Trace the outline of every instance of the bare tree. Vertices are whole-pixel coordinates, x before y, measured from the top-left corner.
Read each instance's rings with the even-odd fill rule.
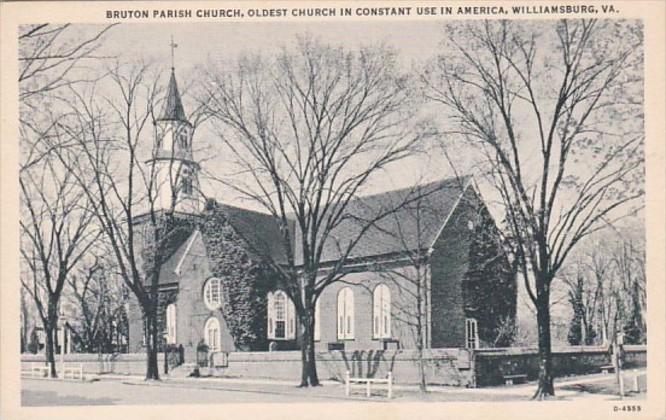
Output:
[[[395,231],[382,230],[389,240],[397,241],[404,256],[405,262],[397,266],[388,265],[380,268],[379,275],[396,286],[399,292],[397,299],[391,301],[391,318],[406,325],[413,334],[417,353],[417,363],[419,374],[419,388],[422,393],[427,391],[425,351],[427,347],[429,297],[430,293],[429,270],[429,248],[432,244],[427,242],[427,220],[439,217],[439,212],[430,205],[427,199],[428,194],[436,193],[436,189],[431,188],[425,191],[417,186],[420,198],[404,206],[399,214],[397,212],[389,216],[396,228]]]
[[[116,280],[116,270],[111,262],[102,257],[95,255],[79,268],[76,273],[68,278],[68,288],[67,298],[77,310],[77,314],[72,317],[72,321],[69,325],[79,348],[88,353],[111,353],[120,351],[127,339],[126,334],[127,315],[125,310],[126,298],[126,290],[122,283]]]
[[[451,133],[473,145],[480,155],[490,183],[495,186],[504,206],[510,236],[514,238],[514,244],[529,295],[537,310],[540,369],[536,399],[554,394],[551,351],[550,314],[551,283],[574,246],[582,239],[608,222],[625,215],[632,204],[639,205],[643,192],[642,61],[642,28],[638,22],[581,20],[564,20],[555,22],[486,21],[446,26],[448,47],[423,76],[428,97],[444,106],[453,122]]]
[[[55,124],[63,116],[58,112],[59,107],[55,106],[59,101],[64,88],[92,79],[94,73],[84,67],[90,62],[97,62],[104,57],[97,53],[102,44],[105,36],[116,24],[106,25],[101,27],[66,24],[43,24],[20,25],[18,37],[19,65],[18,81],[19,85],[21,150],[22,154],[21,170],[28,168],[50,154],[54,148],[68,146],[57,142],[63,140],[54,133]]]
[[[590,303],[590,295],[589,291],[585,289],[585,284],[584,279],[580,273],[572,279],[566,281],[569,287],[569,301],[573,313],[567,337],[569,344],[574,345],[591,345],[595,337],[593,328],[594,322],[594,307]]]
[[[56,345],[54,334],[58,328],[59,306],[64,286],[68,277],[94,243],[100,233],[93,224],[93,215],[84,197],[83,189],[74,182],[74,178],[55,158],[48,158],[20,173],[19,177],[21,208],[21,261],[26,267],[21,278],[22,284],[31,297],[35,305],[46,335],[46,353],[50,368],[51,377],[57,377],[54,354]]]
[[[70,24],[54,24],[44,23],[38,24],[22,25],[19,29],[18,39],[19,45],[19,70],[18,79],[20,91],[19,95],[20,101],[25,101],[34,96],[43,96],[61,88],[77,82],[87,80],[81,73],[74,75],[76,68],[84,61],[102,58],[96,53],[102,43],[104,35],[117,24],[110,24],[87,32],[83,27]]]
[[[576,256],[567,266],[560,277],[567,284],[574,314],[573,324],[570,329],[578,339],[574,344],[592,344],[596,342],[607,346],[614,339],[617,333],[624,332],[628,343],[640,343],[645,341],[646,333],[644,314],[646,309],[645,292],[645,265],[642,243],[643,239],[632,238],[628,231],[635,228],[619,229],[614,227],[589,237],[580,245]]]
[[[647,343],[647,328],[645,314],[647,310],[645,256],[645,250],[639,241],[638,243],[626,238],[616,249],[613,259],[621,285],[622,307],[622,324],[621,328],[625,338],[625,343],[632,344]]]
[[[117,65],[109,69],[103,85],[95,83],[86,89],[72,89],[71,119],[60,126],[76,144],[76,148],[61,149],[60,158],[81,185],[85,185],[84,191],[115,260],[114,264],[125,284],[137,299],[143,315],[147,360],[146,379],[159,379],[157,356],[161,338],[158,322],[160,269],[178,238],[191,232],[191,221],[187,215],[175,211],[178,202],[183,199],[181,192],[183,175],[182,167],[175,162],[176,141],[165,158],[170,158],[168,175],[165,180],[159,177],[156,165],[144,162],[145,157],[155,157],[164,146],[148,136],[156,120],[155,110],[160,92],[158,88],[159,77],[151,73],[149,65],[143,64]],[[170,188],[168,204],[160,201],[160,190]],[[146,151],[146,143],[154,146]]]
[[[315,302],[325,287],[341,278],[348,257],[373,222],[391,213],[392,209],[380,209],[364,221],[348,212],[348,207],[373,177],[391,164],[411,154],[419,142],[428,135],[427,127],[415,124],[415,96],[407,77],[398,70],[395,53],[384,46],[364,48],[354,52],[323,44],[308,37],[299,39],[294,49],[285,49],[271,57],[241,57],[235,65],[210,68],[201,101],[218,130],[220,141],[227,146],[235,161],[235,175],[221,181],[274,216],[281,229],[286,261],[270,261],[279,284],[294,302],[301,327],[302,377],[300,386],[319,385],[315,364],[314,337]],[[353,237],[341,244],[331,233],[343,225],[354,231]],[[323,275],[321,269],[325,253],[336,253],[335,263]]]

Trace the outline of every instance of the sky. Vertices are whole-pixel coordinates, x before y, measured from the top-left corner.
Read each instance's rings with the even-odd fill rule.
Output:
[[[232,60],[240,54],[253,52],[270,53],[290,44],[300,35],[309,34],[316,36],[323,42],[355,49],[363,45],[385,43],[397,50],[400,64],[405,69],[420,69],[425,61],[433,57],[443,36],[442,24],[435,22],[396,22],[389,24],[385,22],[315,22],[200,23],[194,24],[124,24],[114,28],[106,38],[100,53],[106,56],[118,57],[119,61],[146,60],[161,68],[165,83],[171,63],[171,35],[176,45],[175,54],[176,77],[183,95],[183,101],[187,112],[195,106],[187,94],[188,87],[209,60]],[[367,194],[414,185],[420,179],[434,180],[454,175],[443,155],[430,154],[404,160],[374,179],[365,191]],[[206,170],[215,172],[217,168],[225,168],[225,157],[215,153],[216,135],[205,126],[196,132],[193,142],[196,160],[198,150]],[[206,195],[227,203],[259,210],[253,202],[241,201],[236,193],[218,184],[213,184],[202,178],[202,189]]]
[[[400,65],[407,71],[414,72],[421,70],[425,62],[435,56],[441,49],[445,33],[441,21],[370,21],[356,21],[282,22],[278,21],[199,23],[131,23],[118,25],[108,33],[100,50],[99,55],[118,58],[118,62],[148,61],[161,71],[161,84],[165,86],[171,64],[171,36],[177,45],[175,52],[176,73],[186,112],[194,108],[196,102],[188,95],[190,88],[199,78],[209,61],[234,60],[239,54],[256,52],[271,53],[294,42],[298,35],[311,34],[324,42],[355,49],[363,45],[384,43],[396,49]],[[374,178],[364,192],[369,193],[410,186],[421,180],[437,180],[454,174],[446,157],[441,153],[427,153],[403,160]],[[214,131],[205,124],[195,132],[193,142],[196,159],[202,160],[206,171],[221,175],[229,165]],[[202,186],[205,195],[226,203],[257,209],[256,204],[241,200],[236,193],[218,183],[214,184],[203,179]],[[470,149],[453,149],[449,152],[460,172],[474,174]],[[477,178],[479,188],[496,219],[502,218],[502,208],[493,203],[499,201],[494,189]],[[530,147],[536,152],[537,141],[526,141],[523,168],[530,173],[530,167],[540,165],[537,153],[531,154]],[[446,129],[448,122],[441,107],[433,106],[425,112],[436,118],[441,128]],[[580,171],[584,173],[586,162],[572,162]],[[83,25],[81,31],[96,30]],[[146,142],[151,142],[153,138],[146,138]]]

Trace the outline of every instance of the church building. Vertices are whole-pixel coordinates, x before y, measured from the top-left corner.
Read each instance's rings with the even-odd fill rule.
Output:
[[[516,271],[505,250],[500,234],[471,177],[454,177],[420,186],[423,193],[418,201],[381,220],[364,235],[347,260],[344,280],[330,284],[316,301],[315,340],[318,351],[415,348],[417,337],[421,337],[426,348],[473,348],[508,345],[512,338],[503,335],[505,325],[516,318]],[[160,185],[159,195],[161,204],[165,209],[174,197],[178,198],[175,210],[198,221],[171,248],[160,274],[160,321],[165,344],[182,345],[186,362],[195,361],[202,343],[212,352],[293,350],[298,348],[300,333],[294,306],[285,292],[279,290],[267,261],[287,261],[279,226],[271,215],[201,199],[198,177],[199,168],[192,154],[193,130],[183,107],[173,69],[163,109],[156,122],[154,153],[145,164],[153,165]],[[385,204],[403,199],[412,189],[401,189],[357,198],[349,204],[348,212],[362,217]],[[344,243],[357,234],[356,227],[343,223],[331,233],[332,241],[325,246],[321,270],[326,270],[338,261],[338,250],[334,242]],[[129,352],[143,352],[145,343],[142,318],[138,304],[130,307]]]

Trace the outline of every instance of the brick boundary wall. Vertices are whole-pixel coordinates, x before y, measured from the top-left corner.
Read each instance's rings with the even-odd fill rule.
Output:
[[[73,354],[66,354],[64,359],[66,364],[82,364],[84,373],[93,374],[145,375],[146,371],[146,353],[110,354],[71,353]],[[22,354],[21,359],[22,369],[28,370],[31,363],[47,363],[44,354]],[[164,360],[164,353],[158,353],[158,363],[160,374],[163,372]],[[56,368],[59,373],[61,356],[57,354],[56,359]]]
[[[396,383],[418,383],[418,359],[416,350],[359,350],[357,351],[334,351],[317,353],[317,370],[320,380],[334,380],[342,382],[347,370],[355,377],[385,377],[390,370]],[[229,358],[229,367],[217,370],[216,374],[227,376],[254,377],[261,375],[266,376],[270,371],[270,377],[300,382],[301,366],[301,355],[299,351],[271,353],[230,353]],[[427,382],[435,384],[461,386],[470,386],[473,380],[469,354],[466,350],[452,349],[435,349],[425,352],[424,358]]]
[[[538,372],[538,356],[535,348],[478,349],[472,353],[464,349],[433,349],[425,351],[425,370],[428,383],[466,387],[499,385],[503,383],[503,375],[526,374],[530,380],[536,379]],[[361,350],[355,351],[330,351],[317,353],[317,366],[319,379],[342,381],[347,370],[354,376],[383,377],[391,370],[396,383],[413,384],[419,381],[417,352],[413,350]],[[278,351],[274,352],[234,352],[229,354],[227,367],[209,369],[204,372],[213,376],[236,378],[258,378],[300,382],[301,362],[301,351]],[[588,373],[598,373],[601,366],[611,363],[606,347],[556,347],[552,350],[555,377]],[[65,363],[81,363],[86,374],[108,374],[145,375],[145,354],[140,353],[114,355],[76,354],[65,355]],[[625,346],[625,367],[629,369],[646,366],[646,346]],[[44,362],[44,356],[25,354],[20,357],[27,370],[31,362]],[[161,374],[164,364],[163,353],[159,353],[159,363]]]
[[[499,349],[482,349],[474,352],[474,375],[477,386],[482,387],[502,384],[504,375],[526,374],[529,380],[535,380],[538,376],[538,353],[536,348],[503,348]],[[610,354],[607,347],[599,346],[572,346],[568,347],[554,347],[552,351],[554,376],[559,377],[581,374],[599,373],[601,366],[611,364]],[[629,369],[647,366],[647,350],[645,345],[624,345],[625,354],[623,367]]]

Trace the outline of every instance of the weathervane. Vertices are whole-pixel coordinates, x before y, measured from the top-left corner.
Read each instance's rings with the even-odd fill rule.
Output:
[[[174,51],[177,46],[178,48],[178,45],[174,43],[173,36],[172,34],[171,36],[171,41],[169,45],[170,45],[171,49],[171,58],[172,65],[171,67],[173,71],[175,69]]]

